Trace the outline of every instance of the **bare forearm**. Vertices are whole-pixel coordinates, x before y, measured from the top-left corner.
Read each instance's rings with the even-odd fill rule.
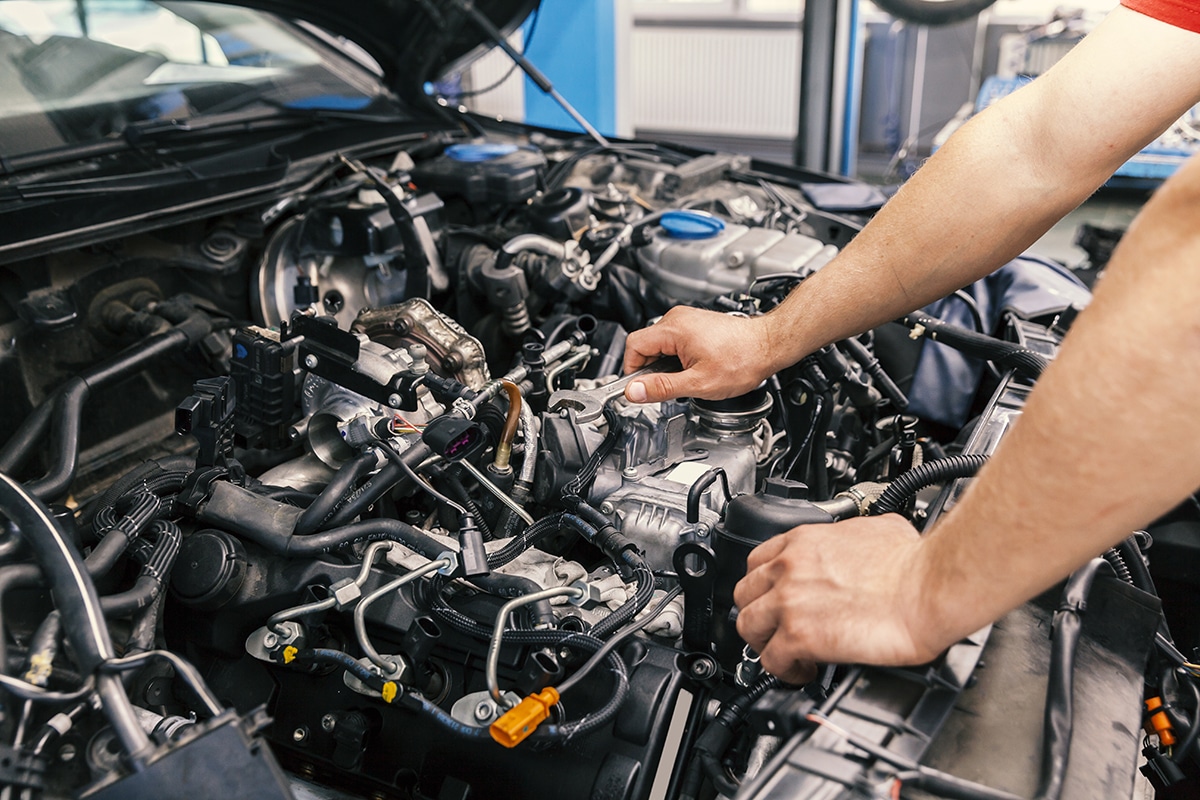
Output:
[[[1200,208],[1200,161],[1194,161],[1151,202],[1115,254],[1093,302],[1067,338],[1062,353],[1041,379],[1022,417],[958,507],[928,536],[923,550],[930,602],[947,630],[960,634],[991,620],[1174,506],[1200,485],[1200,417],[1193,408],[1200,391],[1200,289],[1200,235],[1196,235],[1195,209]]]
[[[779,369],[818,347],[891,320],[948,294],[995,270],[1030,246],[1049,227],[1088,196],[1122,164],[1196,101],[1196,90],[1179,92],[1168,71],[1179,66],[1162,54],[1177,50],[1182,64],[1200,47],[1199,37],[1164,26],[1126,9],[1117,9],[1103,25],[1045,76],[997,104],[967,124],[924,166],[833,263],[801,285],[783,305],[764,320]],[[1137,74],[1110,56],[1114,51],[1145,67]]]

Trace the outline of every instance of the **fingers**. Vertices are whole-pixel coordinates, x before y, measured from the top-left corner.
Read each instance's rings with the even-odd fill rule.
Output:
[[[759,653],[761,666],[767,671],[786,682],[798,685],[808,682],[816,676],[816,665],[806,654],[803,643],[791,629],[785,631],[781,627],[781,608],[767,595],[743,608],[739,613],[736,624],[740,636]]]
[[[746,643],[761,653],[765,646],[776,633],[780,622],[780,607],[768,597],[765,597],[740,608],[736,621],[736,627],[739,634]]]
[[[660,402],[667,400],[699,394],[702,390],[703,382],[696,369],[690,369],[677,373],[662,373],[652,374],[631,383],[626,387],[626,397],[633,402],[639,403]]]
[[[782,636],[775,636],[759,654],[760,664],[763,669],[781,680],[794,685],[801,685],[816,679],[817,667],[814,661],[794,654],[789,642]]]
[[[791,540],[791,531],[780,535],[774,536],[754,548],[747,559],[747,572],[752,571],[762,566],[776,557],[782,552]]]
[[[663,355],[675,355],[677,351],[677,334],[670,324],[665,324],[667,318],[657,324],[631,333],[627,338],[623,364],[625,373],[632,372],[645,366]]]

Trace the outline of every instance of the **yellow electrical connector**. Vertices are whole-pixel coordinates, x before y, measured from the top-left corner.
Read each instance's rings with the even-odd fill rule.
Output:
[[[393,702],[398,693],[398,689],[397,684],[393,681],[388,681],[383,684],[381,691],[382,698],[389,704]]]
[[[490,726],[490,733],[493,739],[505,747],[513,748],[534,732],[541,723],[549,717],[551,708],[559,702],[559,693],[552,687],[548,687],[538,694],[531,694],[503,715]]]
[[[283,652],[283,660],[285,664],[290,664],[296,657],[299,651],[295,646],[288,645]]]

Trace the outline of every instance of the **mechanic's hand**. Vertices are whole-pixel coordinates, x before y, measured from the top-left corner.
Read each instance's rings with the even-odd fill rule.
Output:
[[[673,308],[656,324],[630,334],[627,339],[624,361],[625,373],[631,372],[662,356],[676,355],[684,367],[682,372],[654,374],[633,382],[626,389],[626,398],[635,403],[657,402],[678,397],[692,397],[715,400],[738,396],[751,390],[773,373],[769,329],[765,317],[747,318],[681,306]]]
[[[943,642],[920,605],[923,582],[920,536],[901,516],[885,515],[830,524],[801,526],[770,539],[753,550],[748,559],[748,573],[735,587],[734,600],[740,610],[736,625],[741,637],[759,653],[763,668],[786,682],[803,683],[815,677],[815,662],[890,665],[920,664],[931,660],[953,641]]]

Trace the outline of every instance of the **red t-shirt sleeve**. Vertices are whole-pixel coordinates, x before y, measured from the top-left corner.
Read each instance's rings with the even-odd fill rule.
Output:
[[[1183,29],[1200,33],[1200,0],[1121,0],[1122,5],[1135,11]]]

